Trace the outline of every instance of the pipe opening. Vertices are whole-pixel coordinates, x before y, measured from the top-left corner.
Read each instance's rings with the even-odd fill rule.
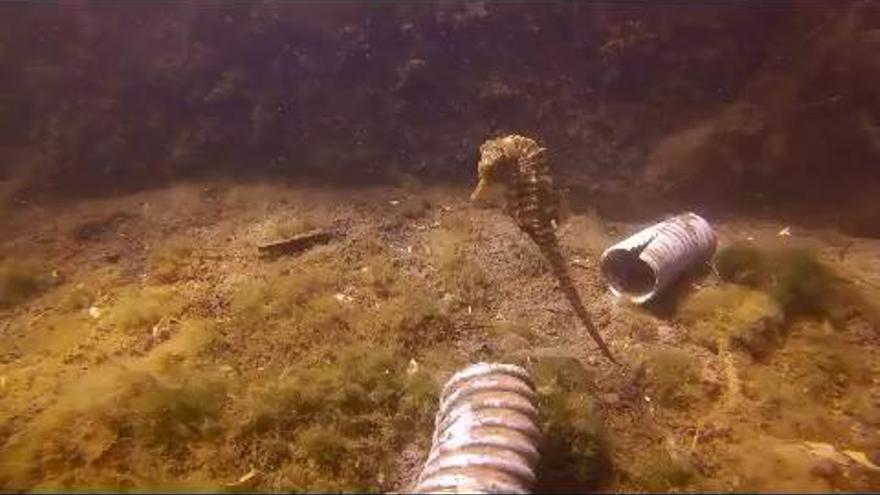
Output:
[[[650,265],[629,250],[613,250],[607,254],[601,267],[603,275],[614,290],[621,294],[636,296],[645,296],[653,292],[657,283],[656,275]]]

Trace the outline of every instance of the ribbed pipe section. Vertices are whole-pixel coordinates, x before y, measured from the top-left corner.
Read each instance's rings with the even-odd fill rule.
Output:
[[[441,394],[439,411],[436,416],[432,447],[414,490],[417,493],[528,493],[535,482],[535,469],[540,458],[538,446],[541,439],[534,387],[527,371],[517,365],[478,363],[459,371],[446,384]]]
[[[689,212],[672,218],[647,228],[605,250],[601,257],[600,266],[603,275],[615,295],[624,297],[637,304],[642,304],[652,299],[677,278],[692,267],[710,260],[716,249],[716,236],[710,224],[700,216]]]

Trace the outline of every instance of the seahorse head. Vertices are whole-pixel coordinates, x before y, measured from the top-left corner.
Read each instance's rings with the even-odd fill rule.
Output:
[[[524,147],[528,147],[529,143],[537,147],[531,139],[515,135],[509,135],[501,138],[487,140],[480,146],[480,159],[477,166],[479,182],[471,195],[471,200],[476,201],[484,197],[487,192],[495,185],[510,186],[517,172],[518,162],[524,152]]]

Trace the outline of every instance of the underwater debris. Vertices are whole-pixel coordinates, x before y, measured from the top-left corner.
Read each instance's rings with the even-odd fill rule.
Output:
[[[260,254],[272,257],[287,255],[297,254],[319,244],[325,244],[339,237],[344,233],[337,229],[330,230],[326,229],[316,229],[311,231],[294,236],[290,238],[259,245],[257,246]]]
[[[535,469],[540,459],[538,447],[542,437],[537,422],[536,393],[527,370],[514,365],[491,363],[479,363],[467,367],[457,373],[448,381],[441,394],[431,451],[413,492],[422,493],[438,491],[527,493],[534,484],[536,477]]]
[[[624,297],[637,304],[643,304],[652,299],[684,272],[700,263],[708,261],[714,253],[716,245],[716,236],[711,226],[704,218],[689,212],[658,223],[639,232],[607,249],[602,254],[600,264],[603,277],[607,280],[611,290],[616,296]]]

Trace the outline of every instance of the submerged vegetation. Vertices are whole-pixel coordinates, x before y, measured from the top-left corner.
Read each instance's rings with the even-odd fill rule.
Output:
[[[687,352],[675,349],[658,349],[650,353],[644,364],[645,375],[649,397],[655,398],[663,405],[673,407],[686,407],[698,398],[695,389],[698,375],[694,358]]]
[[[489,291],[487,278],[482,267],[478,264],[467,254],[475,241],[475,235],[472,230],[472,226],[467,219],[460,217],[454,217],[431,234],[428,245],[432,256],[436,261],[438,274],[444,289],[463,306],[478,307],[485,304]]]
[[[762,255],[758,248],[743,242],[738,242],[724,247],[715,255],[714,264],[722,280],[735,283],[752,286],[757,286],[763,283],[767,274]]]
[[[342,352],[337,362],[308,369],[296,369],[269,383],[255,388],[246,402],[245,421],[238,442],[256,442],[257,450],[267,450],[265,445],[285,438],[282,450],[275,449],[274,459],[265,459],[261,469],[281,468],[287,487],[307,487],[321,491],[336,491],[369,490],[392,472],[393,455],[403,445],[413,440],[413,427],[423,429],[437,400],[436,384],[421,372],[407,375],[404,364],[385,348],[357,348]]]
[[[192,271],[196,269],[194,265],[196,250],[191,243],[183,239],[177,239],[164,243],[157,249],[151,252],[149,261],[151,275],[158,283],[173,283],[193,275]]]
[[[164,341],[130,364],[113,365],[84,378],[30,428],[16,437],[3,457],[0,479],[4,486],[31,486],[36,480],[46,489],[160,487],[175,474],[160,462],[139,462],[143,456],[160,456],[164,459],[200,459],[204,448],[215,451],[218,461],[261,473],[255,482],[288,490],[304,489],[336,491],[369,490],[396,480],[396,453],[414,443],[425,449],[437,400],[438,380],[428,361],[413,370],[409,356],[445,337],[448,325],[434,298],[388,269],[388,255],[365,254],[372,271],[364,287],[373,291],[358,296],[375,298],[379,308],[365,307],[350,297],[335,297],[362,273],[346,273],[318,258],[294,273],[244,283],[231,294],[228,322],[181,320],[188,304],[166,278],[153,280],[164,285],[133,286],[110,302],[98,321],[102,328],[119,329],[136,339],[160,337]],[[242,358],[254,359],[269,350],[291,352],[283,365],[272,365],[273,374],[265,374]],[[92,300],[91,292],[79,285],[63,308],[80,310]],[[177,486],[223,487],[195,478]],[[252,484],[231,484],[228,489],[248,489]],[[130,473],[124,477],[103,475],[122,471]],[[249,335],[250,344],[242,348],[240,339]],[[60,442],[66,434],[76,439],[71,443]],[[234,364],[216,365],[217,358]],[[181,261],[182,271],[192,266]],[[155,275],[155,258],[149,264]]]
[[[546,359],[538,362],[535,368],[536,382],[542,419],[542,429],[545,436],[539,470],[538,490],[544,492],[579,492],[599,489],[608,481],[612,471],[609,440],[601,419],[587,387],[588,373],[578,361],[569,359]]]
[[[861,311],[871,312],[872,308],[867,304],[863,297],[810,251],[802,248],[762,249],[742,243],[736,243],[720,249],[714,262],[722,280],[754,287],[769,293],[786,318],[809,317],[830,319],[835,324],[842,324],[843,313],[852,306]]]
[[[837,295],[832,277],[828,269],[816,259],[814,255],[806,251],[796,250],[780,254],[776,263],[775,282],[773,286],[773,296],[785,312],[790,315],[829,316]]]
[[[713,487],[714,461],[736,455],[741,433],[832,442],[849,434],[854,448],[870,451],[877,443],[847,432],[876,427],[879,416],[871,393],[870,352],[850,333],[859,313],[838,310],[843,303],[858,308],[865,301],[827,265],[803,251],[756,249],[728,266],[749,267],[758,277],[726,277],[687,296],[671,323],[627,306],[604,310],[613,333],[634,348],[632,369],[619,377],[595,361],[568,332],[567,314],[544,308],[514,287],[495,289],[492,278],[522,277],[531,261],[515,251],[502,253],[504,264],[493,264],[499,242],[521,246],[516,236],[501,237],[463,213],[431,207],[412,229],[407,224],[367,223],[370,235],[345,238],[297,255],[266,259],[254,254],[209,254],[198,237],[155,241],[142,258],[118,260],[111,265],[85,265],[19,300],[0,374],[0,393],[12,408],[0,416],[0,485],[14,489],[289,491],[297,490],[364,491],[400,489],[413,480],[429,447],[440,384],[459,367],[482,359],[514,362],[530,368],[536,384],[544,441],[537,489],[556,492],[593,490],[620,486],[661,491]],[[608,228],[592,215],[572,227],[584,273]],[[221,227],[224,236],[259,239],[268,223]],[[846,422],[826,414],[834,406],[846,411]],[[764,482],[756,467],[742,479]],[[749,413],[741,425],[729,423],[740,411]],[[28,272],[46,284],[40,269]],[[248,209],[246,196],[233,208]],[[724,248],[715,264],[725,264]]]

